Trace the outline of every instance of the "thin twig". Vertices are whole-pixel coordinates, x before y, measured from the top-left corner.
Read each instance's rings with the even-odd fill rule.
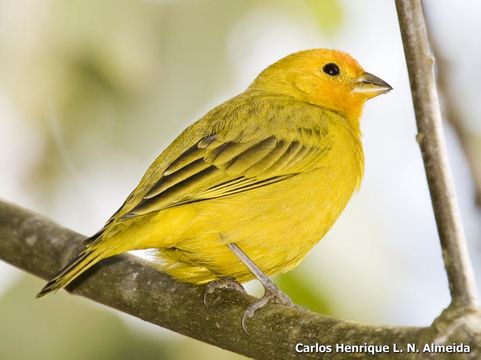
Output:
[[[396,4],[409,75],[418,131],[417,139],[421,149],[435,217],[451,294],[453,306],[462,306],[468,308],[475,308],[477,304],[476,291],[474,277],[468,254],[464,233],[451,174],[448,163],[437,91],[433,71],[434,58],[431,54],[420,0],[396,0]]]
[[[407,343],[416,344],[420,348],[440,338],[443,343],[462,342],[471,345],[471,355],[481,354],[481,334],[473,330],[472,324],[480,323],[481,314],[477,312],[465,312],[463,317],[457,316],[453,321],[439,320],[433,326],[423,328],[368,325],[334,319],[297,308],[289,308],[281,305],[269,304],[249,320],[249,337],[243,332],[240,321],[245,309],[253,299],[239,292],[227,290],[216,292],[209,297],[209,306],[203,303],[203,288],[179,283],[150,267],[146,261],[130,255],[122,255],[100,263],[70,287],[70,291],[150,322],[214,345],[257,359],[317,359],[322,355],[316,351],[308,353],[296,351],[296,344],[313,345],[333,345],[334,349],[328,356],[334,360],[359,359],[361,354],[336,351],[335,344],[362,344],[393,345],[406,349]],[[57,272],[71,255],[76,253],[85,237],[62,227],[41,216],[7,203],[0,201],[0,258],[20,268],[47,279]],[[376,359],[407,359],[391,353],[379,353]],[[453,359],[441,354],[435,359]],[[425,354],[420,352],[420,359],[426,359]],[[413,353],[411,359],[419,358]]]
[[[474,202],[477,207],[481,209],[481,165],[474,151],[473,136],[470,135],[462,119],[466,116],[460,106],[461,103],[454,93],[449,74],[449,69],[453,68],[451,63],[445,56],[434,36],[428,32],[429,39],[432,51],[436,59],[438,90],[443,101],[443,111],[445,118],[451,125],[458,139],[467,162],[469,170],[475,186]],[[431,30],[429,16],[427,18],[427,29]]]

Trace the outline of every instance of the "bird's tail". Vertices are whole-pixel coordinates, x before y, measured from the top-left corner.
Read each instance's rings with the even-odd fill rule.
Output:
[[[43,296],[51,292],[53,292],[63,288],[99,261],[104,258],[103,254],[96,246],[91,246],[84,249],[77,257],[72,260],[52,279],[48,282],[36,296],[38,298]]]

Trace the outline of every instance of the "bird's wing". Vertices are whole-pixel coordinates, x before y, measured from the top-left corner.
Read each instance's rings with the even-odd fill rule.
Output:
[[[121,218],[125,219],[188,203],[229,196],[247,191],[281,181],[300,173],[312,170],[319,166],[320,158],[329,150],[328,141],[303,141],[302,133],[306,129],[299,129],[300,136],[290,140],[282,139],[272,135],[258,136],[233,140],[224,140],[219,134],[212,134],[201,139],[178,157],[167,166],[160,178],[134,207]],[[309,136],[326,137],[321,132],[309,131]]]

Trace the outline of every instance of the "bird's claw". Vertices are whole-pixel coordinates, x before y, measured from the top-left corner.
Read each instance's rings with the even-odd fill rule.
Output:
[[[265,284],[265,294],[257,301],[248,306],[242,317],[241,324],[244,332],[248,335],[247,326],[246,324],[247,320],[253,317],[256,311],[260,309],[270,302],[271,302],[288,306],[293,306],[293,303],[288,296],[281,291],[273,284]],[[226,277],[218,280],[211,281],[205,285],[203,300],[204,304],[208,306],[207,300],[208,296],[212,294],[217,289],[229,289],[236,290],[242,293],[246,294],[245,290],[240,283],[231,277]]]
[[[231,277],[226,277],[218,280],[212,281],[206,284],[204,292],[203,301],[206,306],[207,304],[207,300],[208,296],[212,294],[216,289],[229,289],[236,290],[240,292],[245,294],[246,292],[242,285],[233,278]]]
[[[263,307],[270,302],[272,302],[288,306],[293,306],[293,303],[288,296],[281,291],[276,287],[271,288],[265,288],[265,293],[262,298],[255,302],[250,305],[245,311],[242,317],[241,324],[244,331],[248,336],[246,321],[254,316],[255,312]]]

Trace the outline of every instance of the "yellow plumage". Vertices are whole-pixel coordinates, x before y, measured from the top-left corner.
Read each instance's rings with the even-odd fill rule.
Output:
[[[321,49],[301,52],[288,56],[266,69],[245,92],[215,108],[183,132],[152,164],[137,187],[101,231],[86,242],[86,249],[43,289],[39,296],[65,286],[87,269],[104,258],[135,249],[156,249],[161,268],[179,281],[200,284],[230,276],[241,282],[252,279],[253,275],[225,244],[234,243],[266,274],[271,275],[293,269],[325,234],[335,222],[362,178],[364,160],[360,137],[359,120],[365,100],[391,89],[385,82],[367,73],[346,53]]]

